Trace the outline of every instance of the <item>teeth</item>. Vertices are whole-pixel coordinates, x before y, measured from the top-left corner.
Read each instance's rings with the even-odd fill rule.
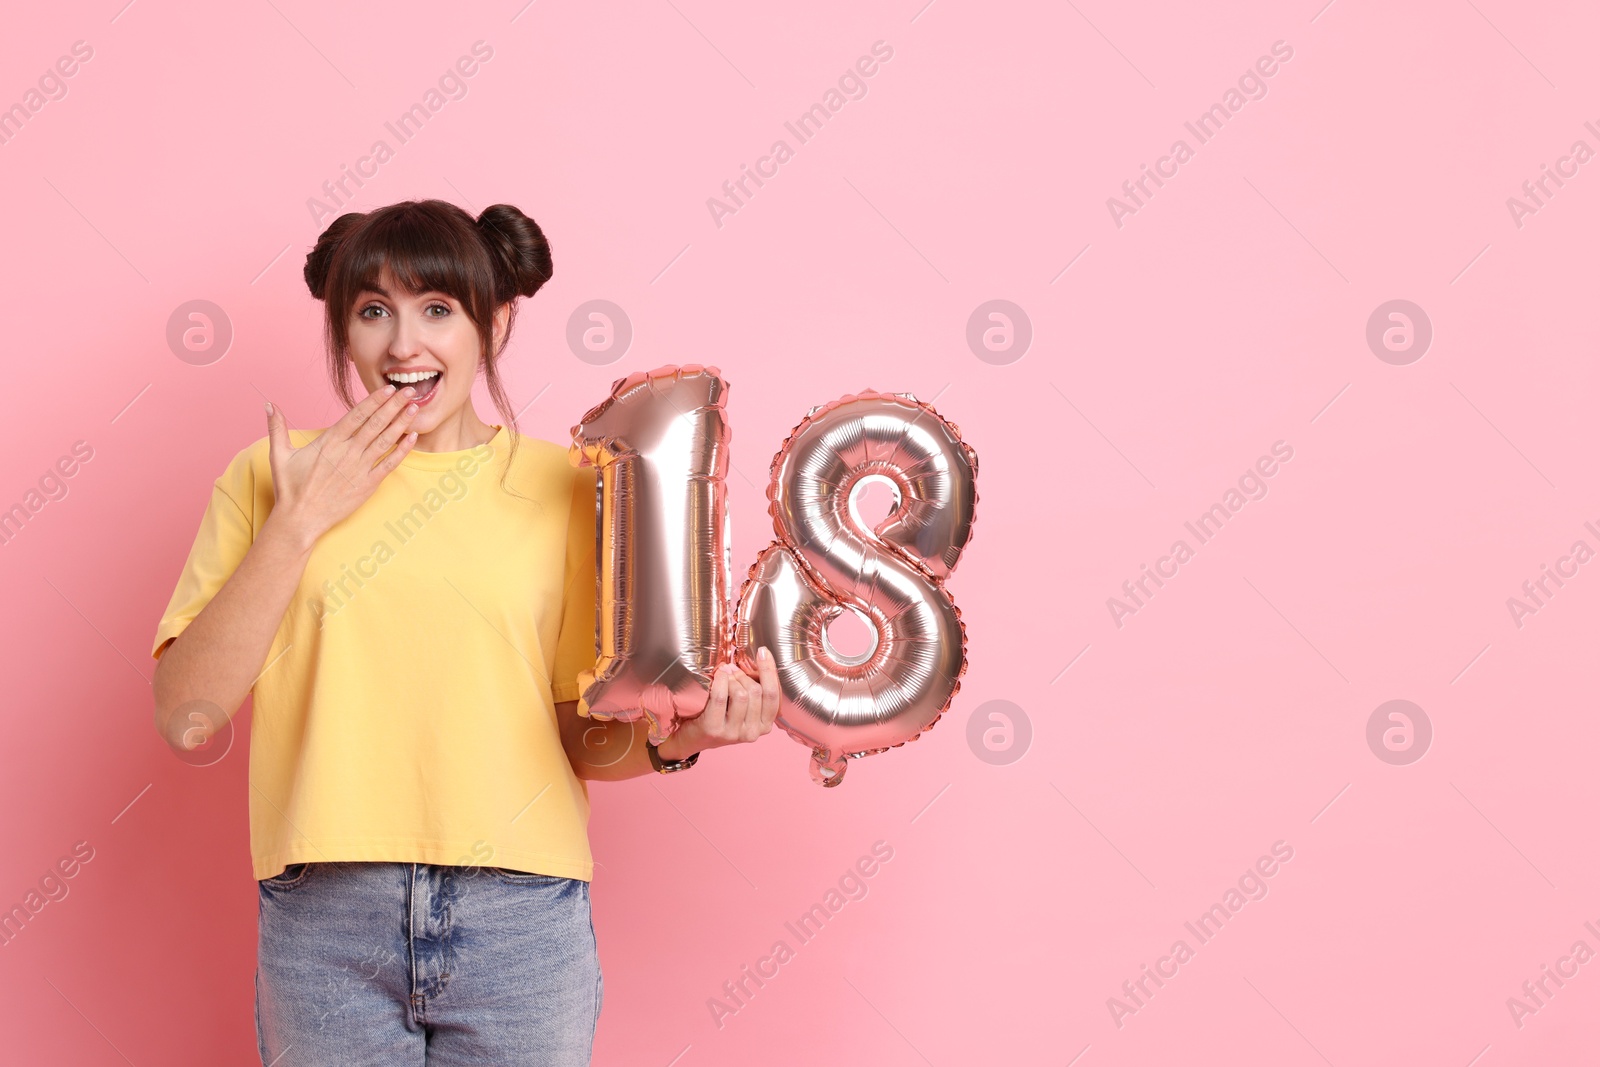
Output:
[[[388,381],[404,384],[416,383],[436,376],[441,372],[435,371],[420,371],[422,372],[394,373],[386,375]]]

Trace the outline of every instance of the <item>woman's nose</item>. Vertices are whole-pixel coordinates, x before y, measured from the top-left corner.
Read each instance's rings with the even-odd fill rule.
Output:
[[[416,322],[407,313],[401,313],[397,317],[389,348],[390,355],[396,358],[408,358],[421,350],[421,334],[420,323]]]

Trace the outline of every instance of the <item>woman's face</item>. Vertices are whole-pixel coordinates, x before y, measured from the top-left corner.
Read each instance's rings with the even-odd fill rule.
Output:
[[[410,426],[421,438],[470,407],[470,396],[481,359],[480,338],[472,321],[458,300],[440,292],[404,293],[386,265],[380,274],[377,289],[358,292],[348,326],[350,354],[366,392],[381,390],[388,381],[409,385],[417,392],[412,401],[420,406]],[[495,317],[496,344],[503,329],[507,303]]]

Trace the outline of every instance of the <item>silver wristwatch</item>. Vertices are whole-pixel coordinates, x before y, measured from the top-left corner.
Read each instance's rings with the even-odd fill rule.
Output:
[[[673,760],[665,760],[660,756],[656,745],[647,741],[646,746],[650,761],[655,771],[664,774],[688,769],[694,765],[699,755],[698,751],[683,759]]]

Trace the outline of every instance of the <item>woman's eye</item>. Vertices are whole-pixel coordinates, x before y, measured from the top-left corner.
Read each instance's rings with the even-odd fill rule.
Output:
[[[358,317],[365,319],[372,319],[380,316],[366,314],[370,312],[376,312],[386,315],[388,310],[381,305],[373,304],[361,309],[358,313]],[[434,315],[429,317],[443,317],[453,312],[451,306],[437,302],[426,307],[428,312],[438,311],[444,313],[440,315]]]

